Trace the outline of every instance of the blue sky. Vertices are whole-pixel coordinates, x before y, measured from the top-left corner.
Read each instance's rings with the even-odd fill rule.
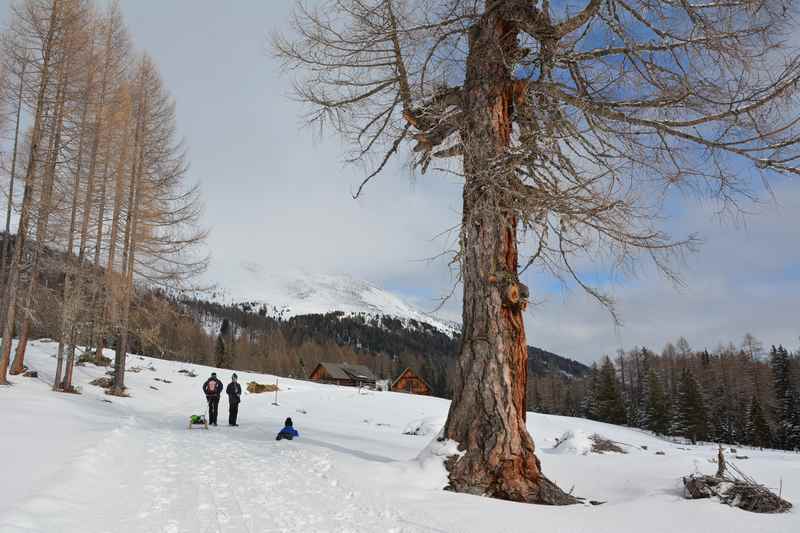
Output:
[[[437,235],[458,224],[461,188],[454,178],[433,173],[415,177],[400,160],[372,184],[357,202],[349,196],[364,175],[363,169],[343,165],[344,151],[338,139],[328,134],[319,139],[301,123],[302,108],[288,98],[291,83],[268,53],[267,34],[284,27],[291,1],[123,0],[121,4],[136,46],[154,56],[176,101],[180,129],[189,149],[191,178],[201,183],[206,201],[206,218],[212,231],[209,243],[213,257],[208,279],[225,287],[237,286],[243,260],[259,263],[269,272],[295,268],[324,273],[346,273],[391,289],[429,311],[437,306],[437,297],[449,293],[453,278],[446,259],[426,260],[452,248],[456,234]],[[682,270],[687,286],[678,290],[647,266],[637,278],[606,287],[616,296],[624,328],[615,328],[607,312],[578,290],[563,291],[557,282],[532,270],[525,277],[541,304],[530,309],[527,318],[529,343],[588,362],[619,349],[642,344],[659,351],[665,343],[684,335],[695,348],[714,348],[719,342],[738,341],[749,331],[767,344],[782,343],[796,349],[800,343],[800,183],[785,179],[775,185],[777,202],[751,206],[754,212],[742,226],[717,221],[711,207],[695,202],[681,205],[666,228],[677,237],[696,231],[706,241],[700,252],[689,258]],[[443,310],[452,318],[461,316],[457,296]],[[5,20],[9,1],[0,0],[0,20]],[[602,269],[597,268],[597,280],[607,282]]]

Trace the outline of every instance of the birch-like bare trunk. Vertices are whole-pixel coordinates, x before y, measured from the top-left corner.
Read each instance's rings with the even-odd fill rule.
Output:
[[[130,311],[134,288],[134,275],[135,255],[137,240],[137,226],[141,196],[141,177],[144,160],[144,128],[147,117],[147,101],[145,93],[146,89],[144,81],[145,72],[142,71],[139,92],[139,103],[136,118],[136,126],[134,138],[134,156],[129,187],[128,208],[124,232],[122,261],[123,299],[121,305],[114,364],[114,383],[109,393],[120,396],[125,394],[124,380],[126,357],[128,345],[128,335]]]
[[[13,209],[14,188],[16,177],[16,172],[21,115],[23,104],[23,91],[27,61],[22,61],[18,78],[18,91],[16,97],[16,108],[15,129],[10,172],[8,199],[5,224],[5,235],[2,248],[2,255],[0,255],[0,282],[4,282],[6,278],[7,265],[7,261],[10,251],[10,229],[11,217]]]
[[[29,223],[37,173],[44,118],[45,104],[45,95],[49,84],[50,66],[56,23],[60,8],[60,0],[53,0],[47,33],[42,46],[42,62],[34,118],[34,122],[31,134],[31,146],[28,165],[26,172],[24,190],[14,254],[10,265],[5,297],[6,313],[2,342],[0,346],[0,384],[7,384],[7,375],[10,358],[12,339],[16,317],[17,298],[21,265]]]
[[[30,278],[24,301],[23,307],[26,311],[19,337],[14,359],[10,369],[12,375],[20,374],[25,370],[24,361],[31,328],[32,317],[29,310],[33,307],[33,300],[41,270],[41,258],[48,235],[49,221],[52,209],[52,199],[59,154],[61,150],[61,140],[65,102],[66,98],[65,94],[68,81],[68,62],[62,59],[59,69],[59,78],[56,93],[56,109],[49,135],[51,140],[45,170],[44,182],[40,197],[40,203],[37,216],[36,232],[30,271]]]
[[[80,186],[82,179],[83,161],[86,142],[87,119],[92,92],[95,69],[90,67],[87,74],[87,78],[81,105],[81,110],[79,122],[79,134],[75,173],[73,179],[73,184],[68,235],[67,249],[66,272],[63,293],[62,325],[57,354],[57,366],[53,386],[54,390],[61,389],[69,391],[72,387],[72,379],[74,364],[75,347],[74,330],[74,315],[70,314],[71,309],[70,300],[74,298],[76,269],[75,256],[73,252],[77,222],[77,214],[80,194]],[[66,343],[70,343],[67,359],[64,363],[64,351]],[[93,39],[92,48],[88,56],[93,58]],[[63,381],[61,376],[63,367],[64,374]]]
[[[78,199],[78,190],[80,182],[80,170],[81,166],[79,161],[74,180],[73,194],[65,271],[65,277],[62,298],[61,332],[57,352],[57,364],[53,386],[54,390],[61,389],[67,390],[71,389],[72,373],[74,362],[74,316],[71,312],[71,301],[74,297],[75,285],[76,266],[72,252],[74,244],[74,238],[76,214]],[[68,342],[70,346],[70,351],[66,362],[64,362],[64,348]],[[79,140],[78,159],[82,156],[83,138]],[[61,379],[62,369],[65,363],[63,383]]]

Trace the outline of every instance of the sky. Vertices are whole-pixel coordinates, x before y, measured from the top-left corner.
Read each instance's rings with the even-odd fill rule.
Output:
[[[258,264],[270,272],[298,269],[318,273],[345,274],[372,282],[394,292],[425,311],[435,310],[441,297],[451,292],[455,278],[445,253],[452,249],[459,217],[462,184],[452,177],[434,173],[414,175],[401,160],[372,182],[358,201],[350,196],[365,175],[364,169],[344,164],[345,148],[332,132],[319,132],[303,124],[304,107],[290,99],[291,81],[269,51],[268,35],[285,27],[292,0],[220,2],[216,0],[122,0],[121,5],[136,47],[153,56],[177,103],[178,126],[189,150],[189,179],[201,183],[206,205],[205,219],[211,230],[208,244],[213,258],[206,278],[222,287],[236,286],[244,264]],[[620,350],[642,345],[656,350],[684,335],[694,349],[713,348],[722,343],[739,342],[748,331],[768,345],[781,343],[795,350],[800,344],[800,183],[787,181],[774,184],[774,198],[764,197],[762,204],[747,206],[751,212],[745,223],[733,224],[715,217],[713,207],[689,201],[665,228],[677,238],[695,232],[705,241],[700,251],[687,259],[681,270],[686,286],[676,287],[646,266],[635,279],[618,280],[607,289],[615,296],[623,325],[616,328],[608,312],[576,289],[564,289],[541,272],[528,272],[524,278],[537,302],[526,315],[528,343],[587,363]],[[460,316],[459,290],[439,312],[455,320]],[[9,0],[0,0],[0,20],[5,21]]]

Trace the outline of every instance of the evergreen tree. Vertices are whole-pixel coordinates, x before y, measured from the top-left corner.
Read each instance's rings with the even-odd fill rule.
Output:
[[[224,318],[221,325],[215,348],[215,366],[219,368],[232,368],[233,359],[232,354],[232,343],[231,326],[230,321],[226,318]]]
[[[736,407],[734,421],[734,435],[733,442],[740,443],[747,443],[749,438],[748,436],[749,414],[750,411],[748,402],[743,396],[736,399]]]
[[[693,443],[700,441],[707,440],[709,435],[705,402],[699,385],[691,370],[685,368],[682,372],[679,384],[674,416],[671,430],[673,434],[687,438]]]
[[[653,355],[648,349],[643,347],[636,358],[637,378],[637,386],[635,392],[637,407],[637,417],[634,421],[635,426],[641,428],[648,428],[650,424],[650,374],[652,370],[651,366]]]
[[[775,437],[776,445],[785,449],[792,449],[796,444],[795,439],[799,429],[795,427],[796,415],[796,394],[791,382],[790,359],[788,351],[781,345],[777,349],[773,346],[770,352],[770,364],[773,375],[773,387],[776,403],[775,419],[777,423],[777,429]]]
[[[215,348],[215,359],[214,366],[218,368],[225,368],[226,354],[226,348],[224,340],[222,336],[218,335]]]
[[[669,429],[669,403],[660,380],[654,369],[650,368],[646,382],[648,391],[647,404],[646,428],[658,434],[666,434]]]
[[[786,448],[792,450],[796,450],[800,449],[800,392],[796,387],[793,391],[792,402],[793,412],[790,413],[790,424],[787,429],[787,444]]]
[[[597,388],[597,382],[598,370],[596,362],[592,363],[590,373],[588,379],[588,385],[580,405],[581,411],[581,416],[592,420],[596,419],[595,414],[595,399]]]
[[[621,396],[614,366],[610,359],[606,357],[600,369],[597,379],[596,392],[594,402],[594,412],[596,419],[614,424],[624,424],[627,422],[625,405]]]
[[[737,442],[737,425],[736,423],[737,413],[731,399],[725,392],[724,388],[720,384],[715,390],[711,402],[711,420],[710,435],[715,441],[723,443],[733,443]]]
[[[771,431],[767,422],[760,404],[756,395],[753,396],[748,414],[747,433],[747,440],[749,444],[759,447],[768,447],[772,445],[772,436]]]

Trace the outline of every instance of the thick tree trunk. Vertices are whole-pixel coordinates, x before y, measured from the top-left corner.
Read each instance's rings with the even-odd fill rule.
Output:
[[[460,134],[465,145],[462,241],[462,274],[464,293],[462,344],[456,370],[458,375],[444,434],[445,438],[455,441],[464,455],[448,458],[449,490],[524,502],[550,504],[569,504],[578,501],[560,489],[543,475],[533,441],[526,428],[527,346],[522,315],[527,302],[527,290],[518,280],[517,222],[508,193],[517,183],[515,174],[502,162],[511,141],[514,85],[508,59],[516,50],[516,29],[487,8],[487,14],[472,31],[465,86],[466,124]]]

